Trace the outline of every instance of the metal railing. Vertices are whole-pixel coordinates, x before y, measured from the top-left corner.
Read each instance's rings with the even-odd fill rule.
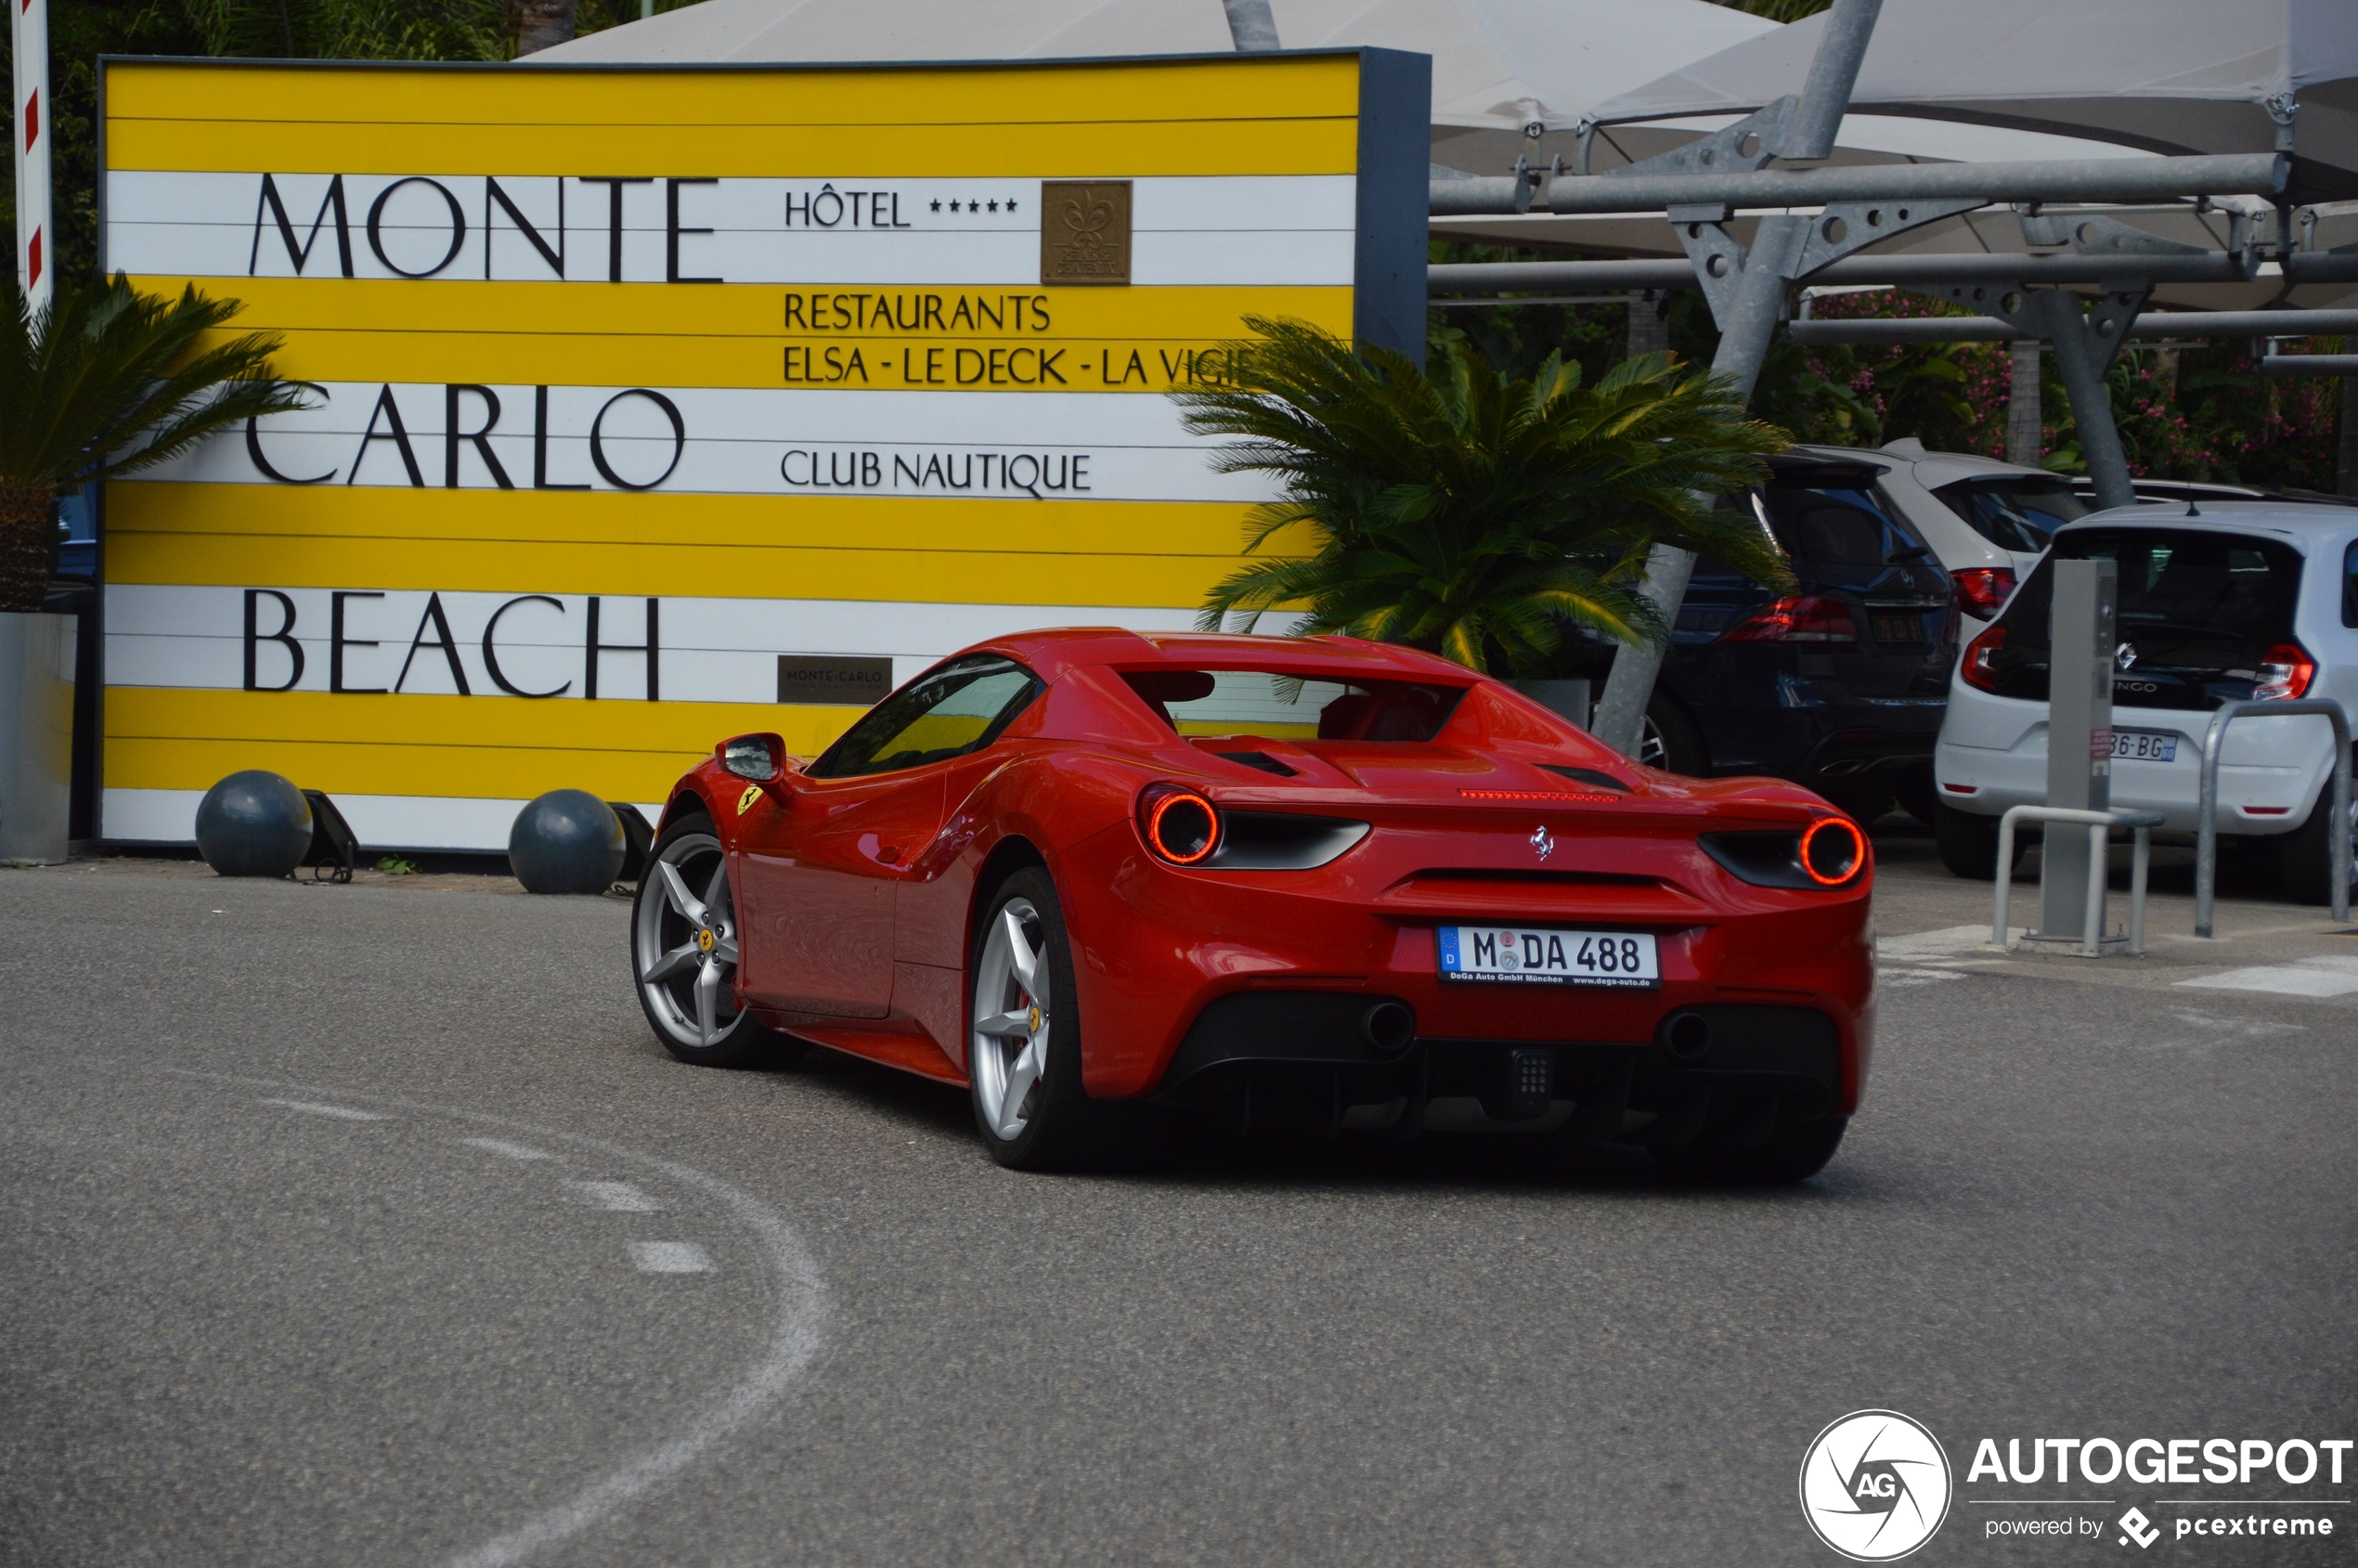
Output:
[[[1992,945],[2004,948],[2008,943],[2010,897],[2016,823],[2025,821],[2087,826],[2090,839],[2089,866],[2081,956],[2102,957],[2104,941],[2104,913],[2109,875],[2106,847],[2110,829],[2117,826],[2133,829],[2131,916],[2126,949],[2131,955],[2143,955],[2151,829],[2164,823],[2162,812],[2121,808],[2099,811],[2020,804],[2008,810],[2000,820]]]
[[[2333,919],[2345,923],[2349,920],[2351,865],[2352,732],[2339,701],[2313,698],[2298,700],[2255,699],[2226,703],[2216,712],[2204,740],[2199,777],[2196,877],[2196,936],[2212,938],[2216,876],[2218,775],[2224,736],[2231,722],[2241,717],[2324,717],[2329,720],[2334,739],[2334,767],[2327,832],[2328,875]]]

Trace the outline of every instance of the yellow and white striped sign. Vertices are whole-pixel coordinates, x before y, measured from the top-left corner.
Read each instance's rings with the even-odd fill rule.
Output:
[[[121,841],[188,841],[201,793],[229,771],[263,766],[334,795],[370,848],[500,849],[520,803],[561,785],[651,804],[722,735],[768,728],[815,752],[858,715],[857,694],[988,635],[1061,623],[1179,628],[1234,562],[1254,481],[1216,474],[1162,393],[1215,381],[1244,315],[1289,316],[1418,354],[1422,339],[1428,60],[1368,52],[930,68],[595,69],[109,62],[105,81],[104,261],[145,289],[240,298],[236,330],[283,333],[280,373],[307,384],[311,403],[107,490],[104,834]],[[1043,214],[1062,181],[1120,182],[1129,201],[1126,282],[1043,281]],[[859,679],[794,686],[788,667],[835,676],[835,660]]]

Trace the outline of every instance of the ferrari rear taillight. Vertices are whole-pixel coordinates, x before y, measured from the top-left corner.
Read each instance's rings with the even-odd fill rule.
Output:
[[[2015,587],[2015,574],[2011,568],[1969,568],[1952,572],[1958,607],[1963,613],[1984,620],[1991,619],[1998,614]]]
[[[1849,610],[1841,601],[1820,596],[1800,596],[1778,599],[1756,611],[1718,638],[1721,642],[1857,642],[1859,634]]]
[[[2003,648],[2007,640],[2004,626],[1992,626],[1974,639],[1967,646],[1959,667],[1959,677],[1974,688],[1995,693],[1998,688],[1998,674],[1994,666],[1995,657]]]
[[[2313,680],[2316,667],[2314,662],[2300,644],[2288,641],[2271,646],[2260,666],[2253,693],[2255,700],[2289,700],[2303,697]]]
[[[1812,880],[1823,887],[1836,887],[1849,880],[1866,861],[1867,849],[1864,836],[1849,818],[1827,817],[1813,823],[1801,836],[1796,859]]]
[[[1137,810],[1138,825],[1149,849],[1160,859],[1176,865],[1194,865],[1210,857],[1217,847],[1221,831],[1221,815],[1211,801],[1199,792],[1174,784],[1158,784],[1141,793]]]

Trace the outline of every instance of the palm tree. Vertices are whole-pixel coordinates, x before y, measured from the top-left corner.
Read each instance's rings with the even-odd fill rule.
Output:
[[[1342,633],[1423,648],[1477,670],[1547,673],[1571,627],[1627,642],[1666,635],[1660,617],[1637,592],[1649,550],[1659,541],[1714,557],[1772,587],[1791,581],[1778,546],[1745,512],[1713,508],[1710,497],[1741,489],[1764,474],[1762,457],[1789,444],[1782,431],[1745,419],[1742,398],[1724,382],[1660,353],[1626,361],[1587,388],[1578,366],[1551,354],[1528,382],[1495,372],[1460,343],[1425,370],[1391,350],[1352,346],[1305,322],[1250,317],[1260,340],[1235,346],[1226,384],[1174,394],[1191,433],[1238,437],[1214,459],[1220,472],[1274,475],[1283,499],[1255,508],[1245,523],[1247,554],[1271,544],[1307,546],[1307,553],[1250,562],[1211,590],[1198,624],[1216,628],[1225,615],[1307,605],[1298,634]]]
[[[34,313],[12,278],[0,278],[0,613],[40,610],[57,542],[52,512],[58,492],[95,479],[119,476],[175,458],[213,433],[253,417],[303,408],[299,393],[275,379],[269,360],[281,340],[255,333],[205,345],[199,341],[240,311],[239,302],[209,299],[189,286],[177,300],[140,293],[121,275],[96,288],[62,282],[51,307]]]

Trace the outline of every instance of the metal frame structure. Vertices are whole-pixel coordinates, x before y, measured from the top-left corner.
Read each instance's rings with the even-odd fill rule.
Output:
[[[1430,295],[1700,287],[1722,335],[1711,368],[1749,397],[1794,285],[1805,279],[1911,287],[1986,312],[2008,330],[2053,344],[2100,505],[2128,505],[2135,499],[2104,377],[2157,282],[2251,280],[2272,269],[2289,283],[2358,279],[2358,253],[2296,252],[2288,208],[2291,113],[2281,114],[2275,152],[2197,157],[1827,166],[1883,0],[1834,0],[1802,90],[1671,151],[1598,175],[1584,172],[1540,171],[1524,159],[1510,176],[1441,178],[1430,183],[1430,214],[1442,217],[1526,213],[1538,206],[1556,214],[1663,212],[1687,253],[1687,262],[1578,262],[1432,267]],[[2041,203],[2129,203],[2233,195],[2260,197],[2275,208],[2272,253],[2263,260],[2259,222],[2235,214],[2227,250],[2210,253],[2150,235],[2102,214],[2041,214]],[[2070,255],[1865,256],[1857,253],[1915,227],[1994,203],[2023,204],[2028,243],[2072,247]],[[1610,745],[1634,753],[1665,650],[1643,644],[1620,650],[1595,714],[1594,732]],[[1689,553],[1661,546],[1650,556],[1641,593],[1673,622],[1694,565]],[[1748,246],[1729,229],[1739,208],[1762,209]],[[2098,284],[2092,311],[2075,293],[2034,285]],[[2315,365],[2274,373],[2329,373]],[[1769,169],[1779,160],[1820,167]]]
[[[1995,885],[1992,946],[2007,947],[2014,846],[2017,823],[2030,821],[2052,824],[2079,824],[2088,827],[2085,916],[2079,956],[2101,958],[2106,940],[2104,929],[2109,871],[2106,847],[2112,827],[2133,829],[2131,916],[2125,949],[2131,957],[2144,955],[2151,829],[2164,823],[2162,812],[2120,808],[2095,811],[2027,805],[2013,807],[2001,817]]]
[[[2352,731],[2340,704],[2333,699],[2311,698],[2295,700],[2257,699],[2226,703],[2217,711],[2206,734],[2200,763],[2196,882],[2196,936],[2212,938],[2216,876],[2218,774],[2224,737],[2231,723],[2238,718],[2318,716],[2329,719],[2335,745],[2331,811],[2327,827],[2328,875],[2333,919],[2346,924],[2350,917],[2352,773]]]

